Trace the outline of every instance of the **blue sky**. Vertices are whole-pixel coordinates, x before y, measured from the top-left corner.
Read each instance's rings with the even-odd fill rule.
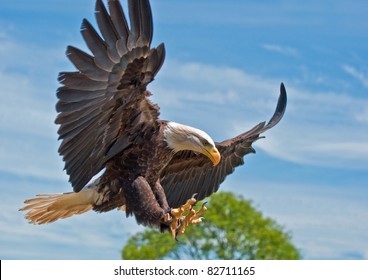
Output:
[[[255,143],[258,154],[247,156],[245,164],[226,180],[220,189],[235,192],[253,200],[257,208],[292,232],[294,242],[306,259],[368,259],[368,114],[368,23],[366,19],[368,4],[364,1],[294,1],[196,0],[178,1],[160,0],[152,2],[155,29],[153,45],[165,42],[167,57],[164,65],[156,79],[150,86],[154,101],[161,105],[161,117],[204,129],[217,141],[234,136],[269,118],[272,114],[277,100],[280,81],[284,82],[288,92],[288,107],[282,123],[265,134],[266,138]],[[88,213],[44,226],[29,225],[18,210],[24,200],[38,193],[66,192],[71,190],[64,172],[62,159],[58,156],[57,127],[54,123],[57,81],[58,72],[74,69],[65,57],[65,47],[70,44],[85,49],[79,31],[82,18],[86,17],[93,22],[94,1],[90,0],[19,1],[0,2],[0,229],[0,259],[119,259],[121,249],[129,236],[142,229],[121,213],[114,211],[104,214]]]

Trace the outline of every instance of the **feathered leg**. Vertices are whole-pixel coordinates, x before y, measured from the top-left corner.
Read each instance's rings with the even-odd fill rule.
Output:
[[[124,192],[127,204],[126,205],[126,211],[127,215],[134,214],[138,223],[148,226],[159,226],[164,223],[165,211],[160,205],[157,200],[155,196],[151,187],[144,177],[140,176],[130,186],[125,188]],[[133,202],[135,203],[128,203]]]
[[[169,209],[169,207],[164,190],[159,181],[157,181],[153,189],[153,192],[158,202],[162,209]]]

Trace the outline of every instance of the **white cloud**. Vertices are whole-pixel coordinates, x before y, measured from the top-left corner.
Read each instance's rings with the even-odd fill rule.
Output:
[[[262,48],[268,51],[278,53],[283,55],[295,57],[299,57],[299,53],[297,49],[287,46],[283,46],[275,44],[261,44],[261,48]]]
[[[270,104],[270,98],[277,100],[279,86],[280,82],[250,74],[239,69],[228,67],[220,67],[213,65],[209,65],[198,63],[184,63],[168,61],[155,81],[151,86],[155,101],[161,104],[165,105],[165,110],[170,110],[173,106],[172,101],[176,100],[174,107],[183,105],[187,108],[188,102],[191,101],[195,105],[199,101],[203,102],[209,110],[214,107],[218,110],[225,110],[231,106],[231,111],[248,108],[252,111],[257,110],[261,111],[270,107],[273,109],[275,103]]]
[[[350,65],[343,65],[342,67],[344,71],[353,77],[357,79],[361,82],[364,87],[368,88],[368,74],[361,71]]]

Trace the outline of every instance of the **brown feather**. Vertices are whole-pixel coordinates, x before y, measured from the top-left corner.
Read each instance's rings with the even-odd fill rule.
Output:
[[[109,72],[105,71],[97,66],[93,57],[82,51],[77,48],[71,46],[67,46],[66,54],[69,59],[74,65],[77,69],[85,75],[92,80],[99,81],[101,81],[108,82]]]
[[[91,51],[94,56],[94,60],[97,66],[105,71],[110,72],[115,64],[108,55],[108,51],[107,45],[98,34],[91,24],[85,18],[82,23],[81,29],[81,33],[88,47]]]

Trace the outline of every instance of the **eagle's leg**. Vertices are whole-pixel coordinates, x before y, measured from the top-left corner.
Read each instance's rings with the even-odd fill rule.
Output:
[[[171,214],[170,211],[171,210],[168,204],[164,190],[162,186],[158,180],[152,189],[154,195],[161,208],[164,210],[164,214],[163,221],[160,225],[160,231],[163,232],[169,229],[169,227],[173,219]]]
[[[155,196],[155,197],[162,209],[166,209],[169,210],[169,207],[164,190],[159,181],[157,181],[155,185],[152,189],[153,193]]]
[[[140,176],[129,186],[125,188],[124,192],[126,200],[126,211],[127,215],[135,214],[134,215],[138,223],[147,226],[159,226],[163,223],[165,215],[165,211],[158,202],[156,198],[154,193],[149,184],[144,177]]]
[[[185,232],[186,227],[191,224],[199,224],[202,220],[201,215],[208,209],[203,204],[200,210],[196,211],[193,208],[197,201],[193,196],[183,205],[179,208],[171,209],[172,221],[170,227],[171,234],[175,238],[176,236],[181,235]]]

